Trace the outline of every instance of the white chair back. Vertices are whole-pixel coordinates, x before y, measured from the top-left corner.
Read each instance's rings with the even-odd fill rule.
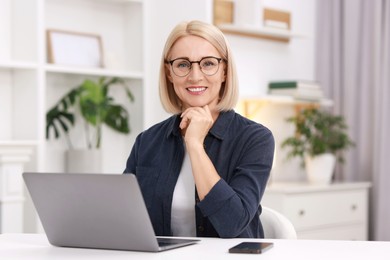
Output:
[[[285,216],[273,209],[262,206],[262,212],[260,218],[264,231],[265,238],[278,239],[297,239],[297,235],[294,227],[290,220]]]

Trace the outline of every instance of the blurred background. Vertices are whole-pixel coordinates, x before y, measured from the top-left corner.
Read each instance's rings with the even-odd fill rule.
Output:
[[[22,171],[122,173],[133,142],[141,131],[170,116],[161,107],[158,90],[158,76],[162,50],[168,34],[178,22],[196,19],[215,24],[224,32],[230,44],[237,66],[240,88],[240,100],[236,111],[270,128],[274,134],[276,142],[275,161],[263,203],[282,212],[291,219],[298,232],[298,238],[323,239],[390,240],[390,207],[385,199],[390,195],[387,187],[390,183],[388,158],[390,141],[386,131],[390,126],[389,108],[390,42],[390,3],[385,0],[213,0],[0,0],[0,212],[0,232],[43,232],[21,177]],[[329,182],[311,184],[298,158],[286,159],[287,150],[280,147],[283,141],[295,133],[295,126],[285,120],[308,108],[323,110],[343,117],[347,126],[347,133],[356,145],[344,152],[345,163],[337,163]],[[286,89],[298,89],[303,83],[317,91],[315,96],[297,96],[295,92],[281,93],[273,92],[272,83],[290,83]],[[98,114],[91,115],[82,105],[83,95],[90,97]],[[108,87],[109,93],[100,92],[103,87]],[[79,163],[73,158],[81,158]]]

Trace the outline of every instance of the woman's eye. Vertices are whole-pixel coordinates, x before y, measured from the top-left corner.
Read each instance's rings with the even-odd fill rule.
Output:
[[[177,64],[177,67],[180,68],[189,68],[190,67],[190,63],[186,62],[181,62]]]
[[[212,67],[216,66],[216,63],[214,61],[210,60],[206,60],[202,62],[201,66],[205,68]]]

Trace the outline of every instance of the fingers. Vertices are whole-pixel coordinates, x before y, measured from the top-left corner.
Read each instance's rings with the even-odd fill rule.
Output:
[[[209,108],[207,104],[206,106],[202,107],[193,107],[187,108],[183,113],[182,111],[181,117],[183,118],[188,117],[189,114],[193,113],[195,115],[202,115],[208,117],[208,115],[211,119],[211,113]]]
[[[181,129],[186,128],[189,124],[191,120],[195,119],[204,121],[204,120],[213,122],[212,118],[211,113],[207,105],[203,107],[195,107],[187,108],[181,115],[182,121],[181,119],[180,127]]]
[[[179,125],[180,129],[184,129],[188,126],[189,122],[189,118],[187,117],[183,117],[183,114],[182,117],[181,115],[182,119]]]
[[[207,105],[203,107],[192,107],[185,110],[181,115],[182,120],[179,126],[182,129],[188,128],[191,124],[191,128],[196,128],[199,130],[203,130],[202,132],[206,130],[208,131],[211,127],[213,123],[213,121],[211,113],[209,108]]]

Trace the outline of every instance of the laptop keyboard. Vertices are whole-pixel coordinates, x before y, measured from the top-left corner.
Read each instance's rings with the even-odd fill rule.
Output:
[[[188,240],[181,239],[169,238],[157,238],[158,243],[160,247],[167,246],[174,244],[177,244],[184,241],[184,242]]]

